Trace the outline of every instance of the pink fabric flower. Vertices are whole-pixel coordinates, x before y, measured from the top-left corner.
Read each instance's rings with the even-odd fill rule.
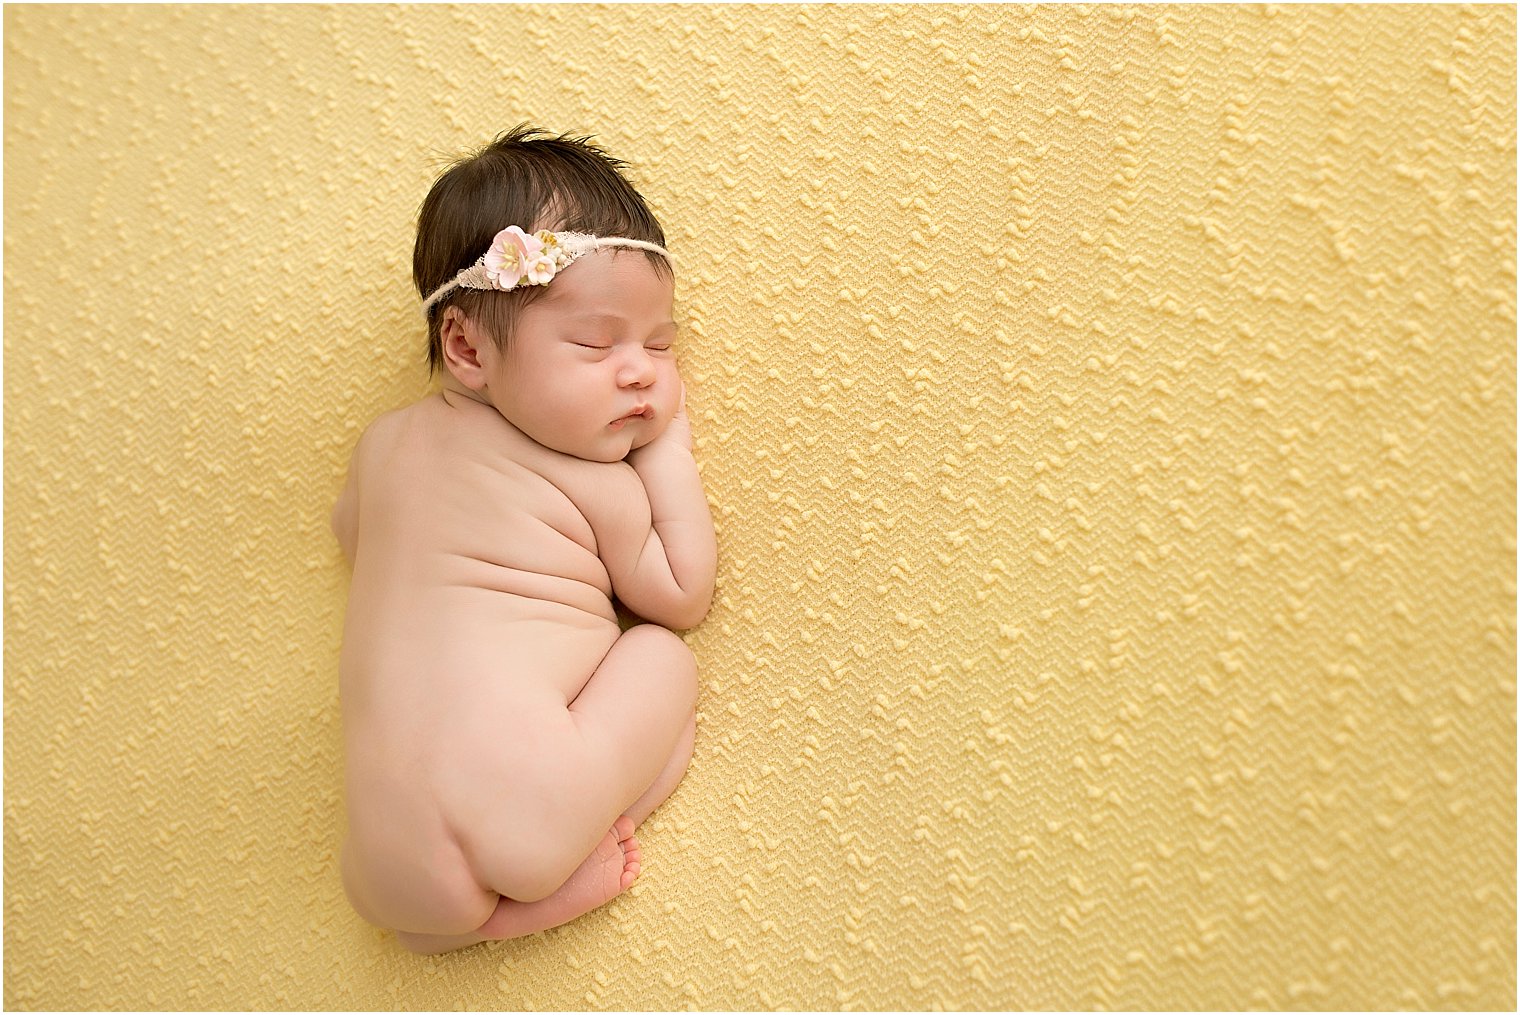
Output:
[[[514,288],[539,260],[544,246],[538,237],[525,234],[519,227],[512,225],[495,235],[491,246],[484,258],[484,266],[488,277],[499,289],[508,290]]]

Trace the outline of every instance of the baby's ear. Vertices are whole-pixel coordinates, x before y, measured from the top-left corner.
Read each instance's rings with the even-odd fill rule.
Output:
[[[462,340],[468,344],[470,339],[470,332],[474,331],[473,324],[458,306],[452,306],[445,307],[440,323],[440,339],[446,349],[455,341]]]
[[[445,308],[439,333],[444,362],[447,369],[459,382],[471,390],[478,390],[486,384],[486,377],[479,351],[480,344],[485,338],[469,319],[455,305]]]

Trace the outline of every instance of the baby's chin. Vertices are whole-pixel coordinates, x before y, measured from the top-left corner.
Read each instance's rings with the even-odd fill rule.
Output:
[[[616,450],[610,453],[616,456],[604,459],[594,459],[600,461],[619,461],[624,460],[634,451],[655,441],[665,431],[665,426],[656,426],[651,424],[647,432],[636,434],[633,440],[629,442],[627,450],[618,455]]]
[[[546,440],[535,437],[538,442],[555,451],[588,461],[603,463],[613,463],[625,460],[631,452],[656,440],[666,430],[666,425],[657,425],[651,422],[648,426],[633,434],[610,432],[600,434],[588,440],[569,442],[562,440]]]
[[[644,446],[659,438],[668,427],[668,419],[660,420],[656,419],[642,425],[631,444],[630,451]]]

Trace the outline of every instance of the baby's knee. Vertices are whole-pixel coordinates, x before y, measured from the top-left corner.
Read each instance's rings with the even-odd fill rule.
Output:
[[[664,627],[652,624],[641,624],[623,633],[619,643],[627,650],[639,652],[648,662],[656,677],[662,679],[662,686],[673,702],[688,710],[694,710],[698,695],[698,669],[694,654],[680,637]]]

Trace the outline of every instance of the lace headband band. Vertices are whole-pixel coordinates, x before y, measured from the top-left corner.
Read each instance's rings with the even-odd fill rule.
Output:
[[[543,231],[530,235],[513,224],[495,235],[489,249],[475,263],[459,272],[454,279],[437,288],[421,305],[425,316],[436,303],[455,288],[509,291],[523,284],[544,286],[561,270],[583,255],[604,247],[625,247],[645,250],[663,255],[674,266],[674,259],[668,251],[654,243],[623,237],[600,237],[585,233]]]

